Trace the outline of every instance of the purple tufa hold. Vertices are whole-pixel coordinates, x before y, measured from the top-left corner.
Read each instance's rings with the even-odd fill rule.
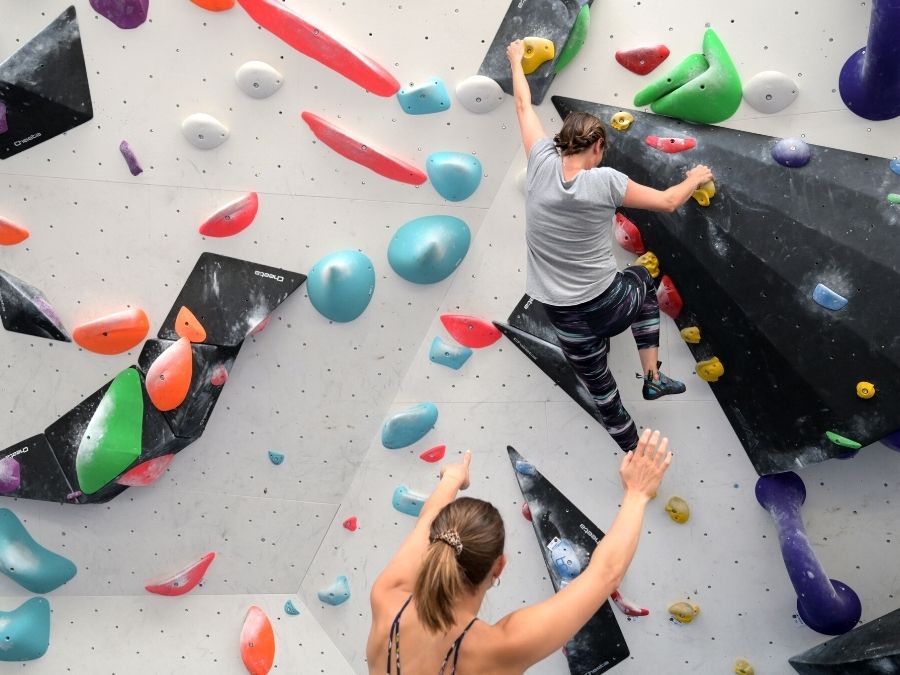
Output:
[[[896,30],[900,20],[900,3],[896,0],[873,0],[867,45],[850,56],[842,68],[839,79],[840,93],[844,102],[851,111],[864,118],[872,120],[885,120],[900,116],[900,42],[896,38]]]
[[[125,160],[132,175],[136,176],[144,172],[132,149],[127,141],[123,140],[119,145],[119,149]]]
[[[7,114],[7,107],[4,101],[0,100],[0,135],[8,131]]]
[[[15,458],[9,457],[0,460],[0,494],[8,494],[19,489],[21,482],[21,466]]]
[[[150,0],[90,0],[90,4],[97,13],[103,16],[122,29],[133,29],[143,24],[147,19]]]
[[[806,490],[802,479],[792,472],[762,476],[756,483],[756,496],[758,501],[772,516],[778,529],[781,551],[789,576],[798,596],[797,603],[798,613],[807,626],[818,632],[828,635],[839,635],[850,631],[857,623],[861,615],[861,604],[858,596],[851,588],[839,581],[828,578],[812,549],[801,518],[800,509],[806,498]]]

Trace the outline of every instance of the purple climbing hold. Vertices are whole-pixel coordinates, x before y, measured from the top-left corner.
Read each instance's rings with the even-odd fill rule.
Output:
[[[133,29],[143,24],[147,19],[150,0],[90,0],[90,4],[97,13],[103,16],[122,29]]]
[[[809,145],[800,139],[790,138],[779,140],[773,147],[771,153],[774,160],[784,166],[792,168],[798,168],[804,166],[810,161],[811,153]]]
[[[21,482],[21,468],[19,463],[15,458],[7,457],[0,461],[0,494],[7,494],[15,491],[19,489]]]
[[[7,116],[7,107],[4,101],[0,100],[0,135],[8,131]]]
[[[900,430],[882,439],[882,443],[893,450],[900,452]]]
[[[119,149],[125,160],[132,175],[136,176],[143,172],[142,168],[132,149],[127,141],[123,140],[119,145]]]
[[[897,27],[900,22],[900,3],[896,0],[873,0],[867,45],[851,55],[842,68],[839,79],[840,94],[844,102],[851,111],[864,118],[872,120],[885,120],[900,116],[900,42],[896,38]]]

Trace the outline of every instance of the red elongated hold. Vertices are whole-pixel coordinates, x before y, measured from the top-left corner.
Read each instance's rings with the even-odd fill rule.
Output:
[[[646,248],[643,242],[641,234],[638,228],[632,221],[622,214],[617,212],[615,215],[614,235],[617,242],[622,248],[637,255],[641,255],[646,252]]]
[[[149,330],[149,319],[142,308],[132,308],[102,317],[76,327],[73,333],[73,338],[76,343],[89,351],[106,355],[118,354],[124,352],[140,343],[146,336]]]
[[[641,607],[635,603],[623,597],[617,588],[611,595],[610,597],[623,614],[634,617],[645,616],[649,615],[649,610]]]
[[[8,246],[15,245],[22,242],[30,236],[30,232],[25,228],[0,217],[0,245]]]
[[[648,145],[669,154],[679,153],[696,147],[696,139],[689,137],[680,138],[670,137],[659,137],[652,135],[648,135],[645,140]]]
[[[458,343],[468,348],[480,348],[489,346],[501,338],[501,332],[489,321],[472,316],[443,314],[440,318],[445,328]]]
[[[533,519],[529,504],[526,502],[524,502],[521,511],[524,518],[532,523]]]
[[[186,306],[182,306],[179,311],[176,319],[175,326],[176,333],[181,337],[186,338],[192,342],[201,343],[206,339],[207,334],[203,326],[197,318]]]
[[[318,139],[339,154],[387,178],[412,185],[422,185],[427,179],[426,174],[418,168],[399,159],[382,153],[355,139],[322,118],[308,111],[304,111],[301,116]]]
[[[198,585],[202,580],[207,570],[215,558],[216,552],[209,552],[198,561],[190,565],[171,577],[156,583],[149,584],[144,588],[151,593],[168,596],[177,596],[185,594]]]
[[[117,478],[115,482],[120,485],[133,486],[146,486],[151,484],[157,480],[164,472],[176,455],[170,453],[144,462],[134,467]]]
[[[419,455],[420,459],[430,463],[438,462],[444,458],[446,450],[446,445],[439,445],[423,452]]]
[[[657,297],[660,309],[674,319],[677,319],[683,309],[684,305],[683,300],[672,279],[667,275],[663,275],[657,290]]]
[[[641,75],[645,75],[651,72],[663,62],[670,55],[670,50],[665,45],[660,44],[652,46],[646,46],[635,48],[628,50],[620,50],[615,53],[616,61],[621,65],[632,72]]]
[[[385,97],[394,96],[400,89],[400,83],[383,67],[372,59],[353,48],[345,45],[319,28],[310,24],[294,12],[271,0],[237,0],[253,20],[295,49],[317,61],[374,94]]]
[[[250,336],[255,336],[263,332],[269,324],[272,318],[272,314],[269,314],[252,329],[249,333]]]
[[[149,396],[154,405],[161,411],[172,410],[180,405],[185,399],[189,390],[192,376],[193,358],[191,344],[188,338],[182,337],[159,355],[147,371],[146,380],[146,388]]]
[[[349,531],[354,532],[358,529],[358,520],[356,516],[353,516],[348,518],[343,521],[342,526]]]
[[[248,227],[254,220],[258,212],[259,202],[257,193],[251,192],[223,206],[208,218],[199,228],[199,233],[204,236],[217,237],[228,237],[237,234]]]
[[[271,669],[274,662],[275,652],[275,636],[270,620],[262,609],[256,606],[250,606],[240,636],[240,649],[243,662],[250,675],[267,675]]]
[[[228,370],[226,369],[224,365],[218,364],[213,370],[210,379],[210,383],[214,386],[223,386],[226,382],[229,376]]]

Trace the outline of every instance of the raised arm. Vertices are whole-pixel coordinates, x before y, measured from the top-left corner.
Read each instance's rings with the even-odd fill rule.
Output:
[[[628,181],[622,206],[627,207],[667,212],[672,212],[687,202],[695,190],[701,185],[713,179],[713,172],[706,165],[697,165],[687,172],[686,177],[683,181],[665,190],[659,190],[639,184],[632,180]]]
[[[515,40],[507,47],[507,53],[511,69],[516,111],[521,133],[526,157],[530,155],[531,149],[534,143],[545,136],[542,124],[532,106],[530,87],[523,70],[522,61],[525,49],[523,40]]]
[[[619,585],[634,555],[639,539],[646,505],[657,490],[664,474],[672,459],[672,454],[667,452],[668,438],[661,439],[658,431],[645,430],[635,451],[627,453],[621,464],[620,473],[625,491],[621,507],[610,529],[594,550],[590,563],[584,571],[550,599],[515,612],[502,619],[496,626],[502,629],[503,643],[500,647],[504,657],[525,669],[545,658],[565,645],[599,608]]]

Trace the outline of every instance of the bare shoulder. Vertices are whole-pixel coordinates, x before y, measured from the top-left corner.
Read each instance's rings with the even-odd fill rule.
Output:
[[[524,669],[518,666],[514,659],[513,646],[501,625],[478,621],[472,627],[464,640],[460,655],[460,672],[477,672],[486,675],[522,675]],[[467,668],[462,667],[468,664]]]

